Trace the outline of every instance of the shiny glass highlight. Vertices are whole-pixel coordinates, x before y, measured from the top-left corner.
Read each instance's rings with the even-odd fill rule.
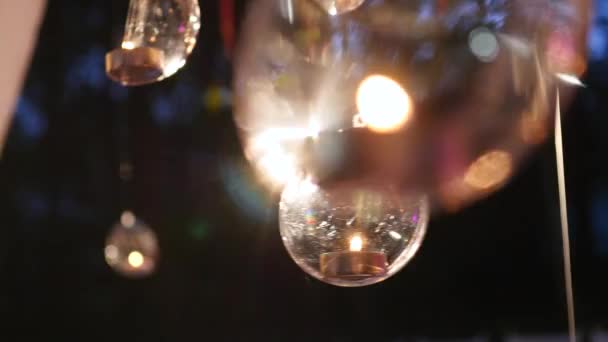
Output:
[[[159,251],[157,239],[155,233],[144,223],[136,218],[134,214],[129,211],[125,211],[121,216],[119,222],[115,224],[107,238],[104,252],[106,261],[110,267],[124,276],[131,278],[138,278],[147,276],[151,274],[155,271],[159,256]]]
[[[330,9],[339,1],[305,1],[259,0],[252,3],[242,36],[240,50],[235,66],[235,120],[240,130],[246,155],[264,179],[270,179],[271,188],[278,189],[296,179],[310,178],[323,184],[366,179],[393,184],[406,193],[426,193],[435,206],[454,208],[455,198],[461,207],[496,190],[514,174],[527,153],[545,139],[553,117],[555,88],[561,84],[573,84],[584,68],[587,2],[542,0],[532,2],[509,0],[474,1],[470,0],[443,1],[423,0],[401,1],[381,0],[360,2],[351,10],[341,12]],[[468,169],[490,151],[502,151],[510,157],[506,178],[492,183],[476,182]]]
[[[131,0],[127,17],[124,36],[120,48],[109,52],[106,56],[106,73],[113,80],[127,86],[136,86],[159,81],[174,74],[185,65],[188,56],[196,45],[196,38],[201,25],[200,12],[198,0]]]

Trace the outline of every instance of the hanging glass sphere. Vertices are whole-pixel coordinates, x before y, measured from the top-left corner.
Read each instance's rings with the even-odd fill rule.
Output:
[[[253,3],[241,37],[241,47],[235,68],[235,121],[240,129],[246,156],[269,184],[278,190],[296,178],[311,177],[325,183],[365,178],[397,185],[398,191],[427,193],[433,203],[454,210],[499,188],[512,176],[528,151],[546,137],[552,123],[556,88],[562,74],[580,75],[584,70],[586,19],[588,2],[560,0],[525,1],[521,0],[410,0],[366,0],[352,10],[333,15],[322,4],[344,4],[349,2],[313,0],[259,0]]]
[[[139,220],[129,211],[124,211],[119,222],[115,224],[106,241],[105,251],[105,258],[107,263],[117,272],[127,277],[135,278],[147,276],[154,272],[158,260],[159,252],[157,239],[155,234],[149,227]]]
[[[141,85],[159,81],[172,75],[185,65],[188,56],[195,46],[198,32],[201,24],[198,0],[131,0],[126,23],[124,37],[120,48],[109,52],[106,56],[106,72],[111,79],[124,85],[131,86]]]
[[[425,235],[429,213],[428,205],[424,197],[416,196],[405,196],[392,187],[387,185],[342,183],[322,188],[309,180],[293,181],[285,187],[281,197],[279,212],[280,231],[284,244],[294,261],[307,273],[322,281],[335,285],[348,287],[369,285],[386,279],[404,267],[417,251]]]

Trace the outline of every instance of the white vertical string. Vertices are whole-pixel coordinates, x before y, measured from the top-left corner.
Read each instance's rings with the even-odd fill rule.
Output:
[[[560,213],[563,249],[563,261],[564,279],[566,290],[566,295],[568,319],[569,342],[576,342],[576,330],[575,315],[571,260],[570,245],[567,204],[564,159],[561,119],[561,113],[559,89],[558,88],[556,99],[555,128],[555,140],[556,158],[558,185],[560,208]]]

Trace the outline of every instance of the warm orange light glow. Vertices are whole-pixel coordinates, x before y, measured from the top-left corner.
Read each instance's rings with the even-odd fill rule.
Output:
[[[408,120],[410,116],[412,107],[411,99],[405,90],[396,82],[388,77],[380,75],[372,75],[363,80],[358,88],[356,101],[362,122],[367,125],[370,130],[380,133],[386,133],[393,132],[401,128]]]
[[[487,190],[500,185],[506,181],[512,175],[512,158],[510,154],[506,152],[498,150],[491,151],[483,155],[470,165],[464,177],[464,182],[468,185],[478,190]]]
[[[144,262],[144,257],[141,252],[137,251],[133,251],[129,253],[127,261],[128,261],[129,265],[133,267],[134,268],[138,268],[142,266]]]
[[[361,251],[362,250],[363,242],[362,238],[358,235],[355,235],[351,238],[350,243],[350,251],[357,252]]]
[[[527,115],[522,117],[520,124],[520,131],[522,138],[525,143],[535,145],[540,143],[544,141],[548,133],[548,117],[540,116]]]

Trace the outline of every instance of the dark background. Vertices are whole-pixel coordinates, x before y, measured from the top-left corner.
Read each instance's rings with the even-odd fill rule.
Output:
[[[421,251],[403,271],[383,283],[366,288],[346,289],[325,285],[305,275],[290,259],[280,241],[276,219],[276,201],[256,183],[243,157],[228,103],[218,106],[212,94],[230,91],[232,61],[226,56],[219,28],[218,1],[201,0],[203,23],[196,48],[185,67],[173,77],[151,86],[126,89],[108,80],[104,72],[104,54],[117,45],[123,29],[127,0],[54,0],[49,3],[36,48],[0,166],[0,311],[3,315],[0,332],[9,340],[106,341],[405,341],[424,337],[448,340],[476,336],[484,340],[506,340],[515,335],[564,335],[567,327],[554,156],[550,141],[537,150],[505,189],[458,214],[434,216]],[[585,83],[570,108],[564,122],[570,222],[572,230],[575,292],[579,331],[585,341],[608,325],[608,143],[604,137],[608,124],[608,6],[599,4],[590,38],[590,61]],[[145,280],[128,280],[107,267],[103,254],[105,238],[126,204],[158,233],[162,257],[157,272]],[[119,164],[129,158],[134,167],[134,184],[126,187],[119,178]],[[242,18],[245,2],[237,0],[237,26]]]

